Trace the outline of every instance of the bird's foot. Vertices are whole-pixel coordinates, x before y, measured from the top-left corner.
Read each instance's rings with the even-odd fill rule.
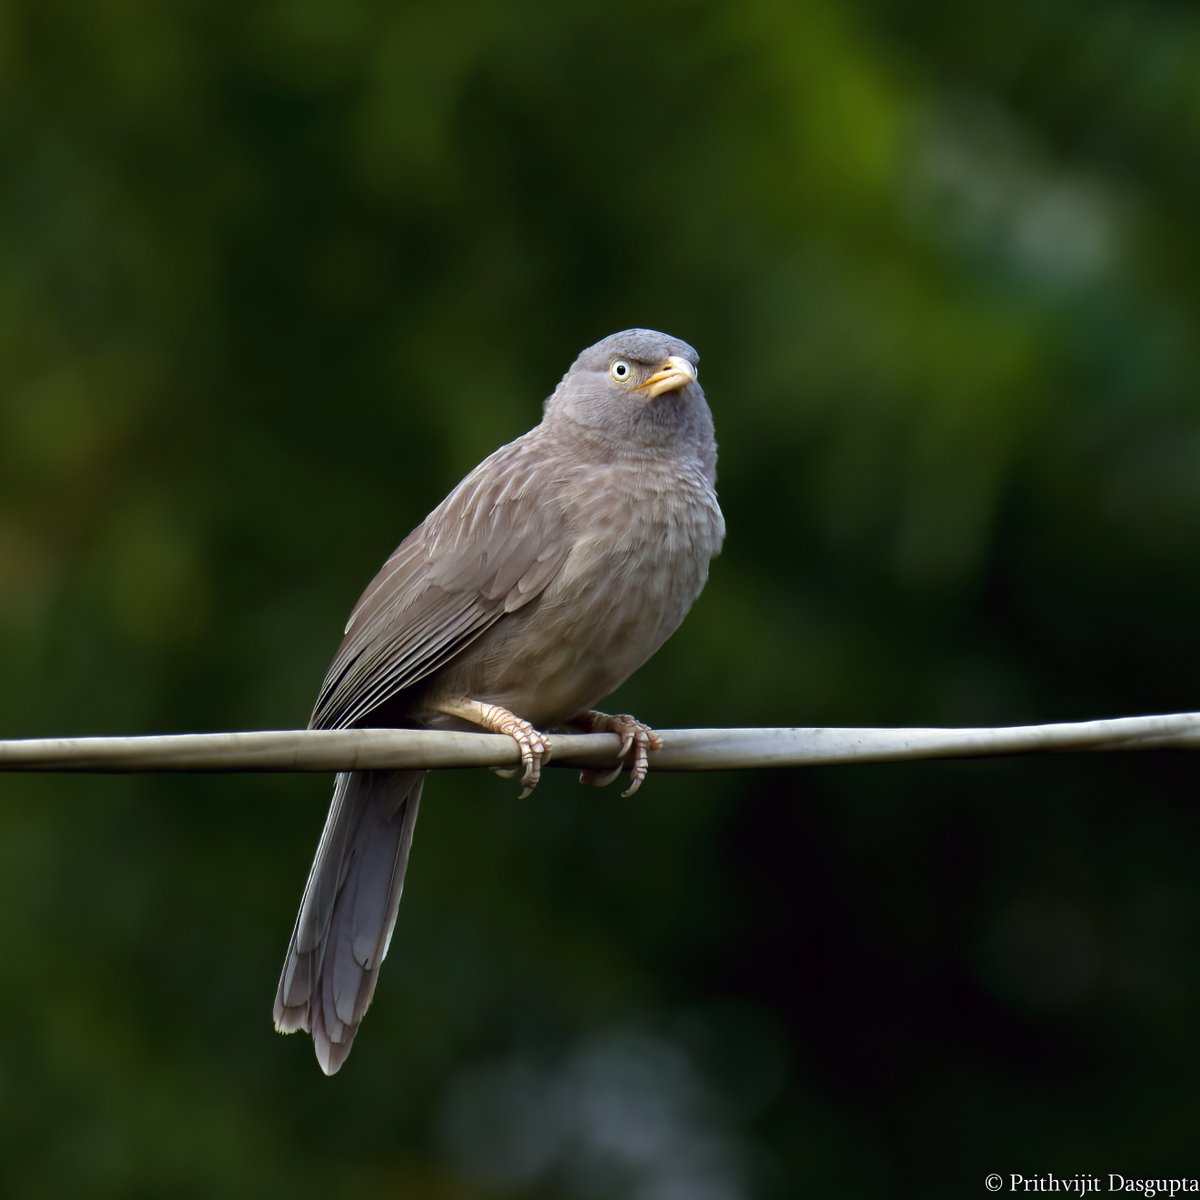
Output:
[[[489,732],[500,733],[512,737],[520,750],[520,766],[491,768],[501,777],[514,778],[520,772],[522,787],[520,799],[530,795],[539,782],[541,769],[550,760],[551,746],[549,737],[536,729],[532,724],[499,706],[464,698],[457,701],[448,701],[438,705],[439,711],[467,720]]]
[[[619,755],[621,762],[614,768],[603,770],[583,770],[579,781],[590,786],[605,786],[617,778],[623,769],[629,769],[630,785],[622,795],[627,798],[637,792],[647,775],[650,754],[662,748],[662,738],[652,729],[629,714],[612,715],[593,710],[574,718],[569,722],[570,726],[583,732],[610,732],[618,734],[622,739]]]
[[[520,798],[524,799],[530,795],[539,782],[541,769],[550,758],[550,739],[525,720],[494,706],[485,706],[497,715],[496,723],[485,727],[513,738],[519,748],[521,756],[521,767],[495,768],[496,772],[504,778],[514,778],[520,770],[521,789]]]

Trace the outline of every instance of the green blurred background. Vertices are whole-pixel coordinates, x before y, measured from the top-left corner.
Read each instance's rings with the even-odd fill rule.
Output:
[[[663,328],[697,345],[720,439],[728,546],[683,631],[613,701],[659,726],[1007,724],[1195,709],[1200,597],[1200,14],[1192,4],[1073,0],[964,4],[933,0],[412,4],[349,0],[246,4],[6,1],[0,27],[0,737],[302,726],[350,605],[392,547],[482,455],[537,421],[541,402],[581,347],[630,324]],[[631,802],[554,771],[529,801],[486,772],[442,774],[428,785],[404,903],[375,1006],[341,1075],[322,1078],[307,1041],[273,1034],[270,1001],[330,789],[324,777],[0,777],[0,1175],[12,1196],[304,1196],[718,1200],[809,1194],[976,1196],[987,1173],[1192,1174],[1200,1095],[1196,762],[1185,755],[1143,755],[657,777]]]

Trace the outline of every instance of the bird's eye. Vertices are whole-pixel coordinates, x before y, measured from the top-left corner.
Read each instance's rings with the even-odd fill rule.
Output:
[[[616,381],[620,383],[626,382],[632,377],[633,371],[630,363],[623,359],[615,359],[609,368],[611,377]]]

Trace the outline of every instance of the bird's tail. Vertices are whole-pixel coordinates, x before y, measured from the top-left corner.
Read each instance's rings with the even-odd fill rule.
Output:
[[[278,987],[274,1010],[275,1027],[281,1032],[311,1031],[319,1064],[326,1074],[334,1074],[349,1054],[354,1036],[371,1001],[380,965],[387,952],[401,894],[424,777],[424,772],[371,771],[338,774],[332,803],[309,876]]]

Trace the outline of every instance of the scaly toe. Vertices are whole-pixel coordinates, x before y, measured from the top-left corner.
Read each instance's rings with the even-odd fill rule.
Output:
[[[623,797],[629,797],[636,793],[645,779],[649,768],[649,751],[660,749],[662,744],[661,739],[651,731],[643,729],[638,731],[633,763],[630,769],[630,787],[623,793]]]
[[[539,782],[541,769],[550,756],[550,741],[525,721],[520,726],[506,730],[517,743],[520,750],[523,769],[521,777],[522,787],[520,798],[524,799],[530,795]],[[514,767],[513,774],[517,773]]]

